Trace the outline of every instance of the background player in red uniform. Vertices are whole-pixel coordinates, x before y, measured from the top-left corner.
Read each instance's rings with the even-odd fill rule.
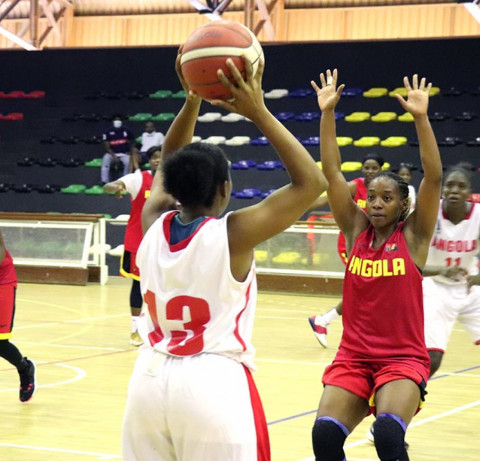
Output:
[[[343,333],[341,342],[333,363],[326,368],[322,379],[324,387],[312,433],[313,447],[317,461],[345,461],[343,446],[347,435],[371,412],[375,413],[374,433],[377,454],[382,461],[392,460],[405,461],[409,459],[404,443],[405,431],[424,398],[430,362],[425,343],[424,336],[421,268],[425,266],[430,242],[435,226],[441,189],[442,167],[437,145],[427,114],[430,85],[414,74],[411,84],[406,76],[404,80],[408,100],[396,95],[402,107],[413,115],[420,146],[420,154],[424,175],[418,192],[416,209],[409,215],[408,184],[399,176],[393,173],[382,173],[369,183],[366,212],[353,202],[347,183],[341,171],[341,157],[336,139],[334,111],[344,86],[337,87],[337,70],[325,74],[320,74],[321,88],[313,81],[322,115],[320,124],[321,156],[323,171],[329,183],[328,190],[331,208],[335,219],[345,236],[349,259],[345,276],[343,299]]]
[[[366,205],[367,189],[371,181],[380,173],[385,162],[381,156],[373,152],[366,155],[362,161],[362,177],[356,178],[348,183],[352,198],[357,205],[365,210]],[[308,319],[311,326],[317,339],[322,346],[326,348],[328,344],[327,340],[328,326],[332,320],[342,315],[342,300],[337,305],[322,315],[313,316]],[[337,247],[337,251],[343,263],[346,265],[348,260],[344,236],[341,231],[338,236]],[[326,194],[319,197],[314,203],[311,210],[328,205],[328,197]]]
[[[20,388],[19,397],[21,402],[25,402],[31,399],[36,389],[35,374],[35,366],[33,362],[26,357],[23,357],[17,347],[8,340],[12,337],[12,332],[15,310],[15,295],[17,284],[17,278],[12,258],[6,249],[1,231],[0,231],[0,356],[9,362],[17,368],[20,378]]]
[[[118,198],[122,198],[125,192],[129,192],[131,199],[131,210],[125,233],[124,244],[124,252],[121,259],[120,268],[120,274],[125,277],[133,279],[130,294],[131,324],[130,344],[137,346],[141,345],[142,341],[138,331],[137,323],[140,315],[143,302],[142,296],[140,290],[140,274],[135,262],[136,253],[143,236],[141,221],[141,215],[144,204],[149,195],[154,176],[160,162],[161,156],[161,146],[154,146],[148,150],[148,155],[151,168],[147,171],[131,173],[117,180],[104,185],[104,190],[109,193],[114,193]]]

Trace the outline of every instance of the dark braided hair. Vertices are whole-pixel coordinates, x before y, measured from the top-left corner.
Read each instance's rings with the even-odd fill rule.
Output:
[[[177,199],[184,207],[191,208],[199,206],[209,207],[213,205],[218,186],[222,184],[229,179],[229,162],[223,150],[212,144],[198,142],[190,144],[179,149],[165,160],[162,166],[164,187],[165,191]]]
[[[410,200],[409,193],[408,184],[401,176],[396,173],[389,171],[383,171],[373,180],[377,180],[382,177],[386,177],[395,183],[401,200],[407,199],[407,204],[402,211],[399,218],[399,221],[404,221],[408,215],[410,211]]]

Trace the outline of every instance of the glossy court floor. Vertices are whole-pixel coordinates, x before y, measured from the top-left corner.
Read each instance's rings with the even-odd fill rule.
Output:
[[[138,350],[128,344],[130,323],[128,309],[129,281],[111,276],[107,285],[67,286],[20,284],[17,294],[17,310],[13,342],[37,364],[38,391],[30,403],[21,405],[18,399],[18,375],[6,361],[0,361],[0,460],[5,461],[71,461],[121,459],[120,434],[127,384]],[[310,438],[310,432],[321,391],[321,377],[324,367],[331,362],[341,335],[341,322],[337,319],[330,327],[328,349],[321,348],[314,337],[307,320],[307,316],[323,312],[336,303],[337,299],[260,293],[254,335],[257,352],[255,379],[263,400],[269,426],[273,461],[313,461]],[[407,433],[411,461],[459,460],[474,461],[480,460],[480,349],[472,345],[465,331],[457,324],[452,336],[441,372],[429,383],[426,407],[415,417]],[[347,460],[377,460],[374,447],[367,442],[365,434],[372,420],[369,416],[346,441]]]

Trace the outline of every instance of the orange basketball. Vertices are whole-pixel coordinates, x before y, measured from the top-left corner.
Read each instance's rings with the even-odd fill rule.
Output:
[[[254,34],[248,28],[241,24],[230,20],[220,20],[211,22],[196,29],[189,37],[183,47],[181,61],[182,73],[190,88],[203,98],[208,100],[215,99],[230,99],[232,96],[218,79],[217,70],[222,69],[226,76],[232,81],[234,80],[225,62],[230,57],[245,78],[245,71],[241,56],[245,55],[248,60],[252,62],[254,75],[256,73],[260,59],[263,58],[263,51],[261,46]]]

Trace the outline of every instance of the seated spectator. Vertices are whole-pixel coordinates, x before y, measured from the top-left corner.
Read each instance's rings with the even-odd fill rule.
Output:
[[[139,167],[149,162],[148,153],[149,149],[154,146],[162,146],[164,139],[164,134],[160,132],[157,132],[155,126],[153,122],[146,122],[143,134],[142,132],[140,151],[139,155],[135,153],[132,157],[131,166],[131,171],[134,171],[141,168]]]
[[[112,125],[103,133],[102,138],[106,152],[102,158],[101,175],[101,180],[102,186],[110,181],[110,172],[112,165],[117,169],[123,163],[123,175],[129,174],[130,168],[130,161],[131,155],[135,153],[135,139],[133,133],[127,128],[122,126],[123,124],[121,115],[113,115],[112,121]]]

